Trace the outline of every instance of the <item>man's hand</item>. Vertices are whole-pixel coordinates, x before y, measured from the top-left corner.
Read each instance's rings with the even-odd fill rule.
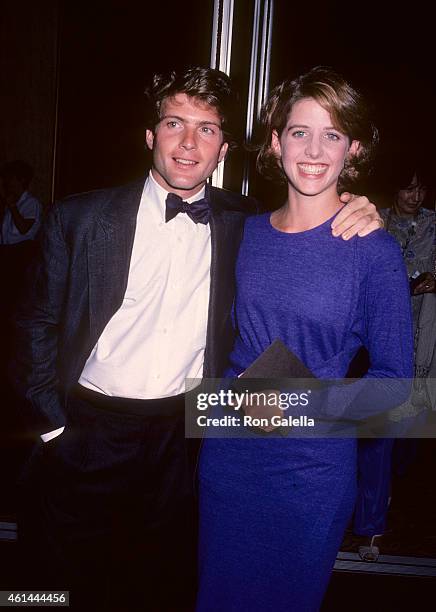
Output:
[[[332,232],[335,237],[341,236],[343,240],[348,240],[356,234],[361,237],[365,236],[377,229],[384,227],[384,223],[379,214],[375,206],[364,196],[358,196],[344,191],[340,196],[340,201],[346,204],[335,218],[332,224]]]
[[[417,278],[412,280],[410,284],[411,294],[413,295],[417,295],[425,293],[432,293],[436,292],[436,281],[433,275],[428,272],[420,274]]]

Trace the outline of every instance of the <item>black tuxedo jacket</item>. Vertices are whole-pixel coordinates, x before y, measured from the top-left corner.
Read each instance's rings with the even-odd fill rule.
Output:
[[[28,413],[26,419],[30,426],[40,432],[47,432],[65,424],[64,404],[67,391],[76,384],[87,359],[107,323],[121,305],[126,290],[138,209],[144,184],[143,179],[127,186],[97,191],[71,196],[54,207],[47,219],[41,236],[40,249],[32,284],[31,297],[17,316],[17,354],[12,376],[19,391],[27,400]],[[255,211],[258,205],[254,200],[223,190],[207,186],[213,212],[210,223],[212,248],[210,293],[204,371],[204,377],[216,377],[221,374],[232,346],[233,336],[230,314],[234,293],[234,268],[242,233],[246,213]]]

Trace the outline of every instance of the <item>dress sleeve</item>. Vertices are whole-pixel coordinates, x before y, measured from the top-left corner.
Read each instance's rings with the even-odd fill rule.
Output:
[[[320,417],[361,421],[385,412],[406,401],[410,393],[413,374],[413,328],[409,285],[406,270],[399,247],[396,243],[389,241],[368,266],[361,288],[360,299],[364,299],[363,312],[363,332],[362,343],[368,351],[370,364],[368,371],[364,377],[352,383],[344,381],[330,387],[316,407]]]

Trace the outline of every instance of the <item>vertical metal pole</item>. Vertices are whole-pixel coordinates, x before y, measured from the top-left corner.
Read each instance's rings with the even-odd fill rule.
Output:
[[[229,75],[230,73],[233,24],[234,0],[215,0],[214,5],[213,27],[212,38],[210,66],[223,72]],[[212,185],[222,188],[224,173],[224,165],[225,161],[223,160],[215,171],[212,176]]]
[[[211,46],[211,50],[210,65],[211,68],[216,68],[217,64],[219,61],[219,57],[217,56],[217,52],[220,45],[219,44],[220,30],[219,26],[220,18],[220,0],[215,0],[214,3],[213,26]]]
[[[262,106],[268,95],[272,37],[272,28],[274,0],[255,0],[255,7],[253,23],[252,48],[251,56],[249,90],[247,108],[247,114],[245,138],[247,143],[251,142],[256,108],[256,118],[259,119]],[[245,162],[243,175],[242,192],[244,195],[248,195],[249,189],[250,167],[250,161],[247,155]],[[259,50],[260,20],[261,22],[261,6],[262,4],[262,36]]]
[[[259,119],[261,108],[268,95],[269,87],[274,0],[253,0],[254,4],[249,81],[245,133],[245,138],[247,143],[251,142],[255,118]],[[210,65],[230,75],[233,28],[234,0],[214,0],[213,26]],[[244,166],[242,188],[242,193],[247,195],[249,189],[250,167],[250,161],[247,154]],[[223,186],[224,161],[219,164],[212,177],[212,184],[219,187]]]
[[[245,139],[248,144],[251,140],[254,118],[254,112],[256,89],[256,83],[258,56],[259,36],[260,14],[260,8],[261,0],[255,0],[255,4],[252,31],[252,40],[248,97],[247,104],[247,112],[245,134]],[[250,168],[249,167],[249,158],[246,156],[244,167],[242,186],[241,190],[243,195],[248,195],[249,177]]]
[[[268,97],[269,89],[270,66],[271,58],[272,34],[273,13],[274,5],[274,0],[265,0],[264,7],[261,50],[261,57],[259,67],[259,84],[257,106],[257,119],[259,119],[262,106]]]
[[[56,196],[57,157],[58,151],[59,112],[59,103],[60,85],[59,81],[60,77],[60,64],[61,34],[60,30],[63,26],[63,14],[61,14],[61,8],[57,3],[56,8],[56,20],[55,25],[56,29],[55,36],[55,51],[56,55],[55,76],[55,92],[54,115],[53,137],[52,152],[51,184],[50,195],[50,205],[54,203]]]

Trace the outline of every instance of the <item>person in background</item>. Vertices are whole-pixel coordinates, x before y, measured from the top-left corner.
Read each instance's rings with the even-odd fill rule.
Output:
[[[37,198],[30,193],[29,189],[33,176],[33,170],[29,163],[22,160],[15,160],[3,164],[0,168],[0,281],[4,290],[0,308],[1,325],[4,326],[3,337],[3,348],[1,360],[1,373],[3,377],[9,357],[12,340],[12,331],[11,320],[13,316],[25,290],[28,270],[35,253],[35,239],[41,227],[42,207]]]
[[[33,169],[27,162],[20,160],[3,163],[0,169],[0,275],[2,286],[7,288],[7,299],[2,300],[0,309],[2,321],[8,323],[10,332],[10,319],[20,301],[25,288],[27,271],[35,253],[35,239],[41,227],[42,209],[41,205],[37,198],[30,193],[29,189],[33,176]]]
[[[2,341],[0,353],[0,383],[2,391],[2,403],[10,409],[3,416],[0,436],[1,456],[0,460],[2,464],[0,477],[6,490],[11,482],[11,494],[7,496],[10,512],[15,506],[14,492],[16,476],[28,451],[28,441],[23,432],[23,424],[18,416],[20,411],[11,407],[18,407],[19,401],[11,386],[7,372],[14,347],[14,315],[26,291],[30,267],[36,251],[36,237],[41,227],[42,207],[39,201],[29,190],[33,175],[33,168],[23,160],[5,162],[0,168],[0,281],[2,288],[2,297],[0,301],[0,333]]]
[[[426,380],[432,368],[436,367],[435,351],[436,343],[436,322],[433,315],[436,311],[435,295],[436,287],[436,212],[425,207],[426,202],[430,203],[429,182],[416,159],[395,164],[396,174],[392,207],[380,210],[385,223],[385,228],[399,243],[408,272],[414,328],[414,352],[415,356],[414,371],[415,381],[411,396],[407,402],[393,410],[389,418],[397,423],[399,435],[407,433],[411,427],[425,422],[426,411],[433,407],[431,398],[435,391],[430,387],[427,392]],[[387,516],[391,498],[391,481],[393,473],[403,475],[416,456],[418,440],[413,438],[391,438],[360,440],[358,456],[359,468],[359,485],[353,525],[353,533],[364,538],[359,547],[359,553],[363,560],[371,562],[376,561],[380,553],[381,538],[386,531]]]
[[[410,280],[414,325],[415,331],[424,294],[435,292],[436,288],[435,276],[436,246],[436,213],[425,206],[430,203],[430,186],[425,174],[417,164],[408,172],[405,168],[405,177],[398,181],[397,189],[392,207],[381,210],[381,215],[385,222],[385,228],[400,244]]]
[[[29,192],[29,187],[33,177],[33,169],[26,161],[16,160],[4,164],[0,169],[1,191],[3,210],[3,214],[1,226],[0,244],[5,245],[16,244],[28,240],[34,240],[41,226],[42,207],[38,199]]]

